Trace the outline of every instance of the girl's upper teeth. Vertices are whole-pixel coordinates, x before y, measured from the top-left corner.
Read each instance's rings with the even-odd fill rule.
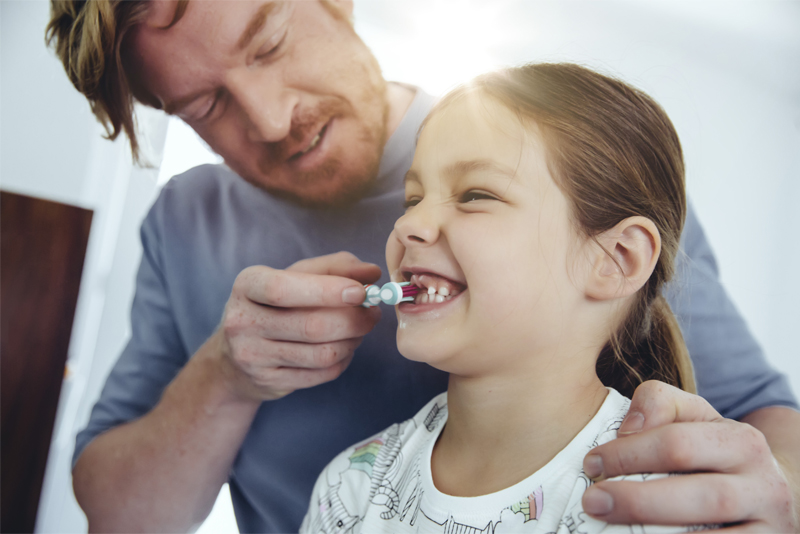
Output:
[[[436,303],[443,302],[459,294],[463,290],[456,283],[440,276],[429,274],[413,274],[410,279],[410,283],[426,290],[418,294],[415,299],[415,303]]]

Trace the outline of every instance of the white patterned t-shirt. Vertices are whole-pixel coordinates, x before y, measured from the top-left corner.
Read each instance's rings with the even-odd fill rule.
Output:
[[[437,396],[411,419],[395,425],[339,454],[324,470],[315,484],[309,509],[299,531],[307,533],[416,533],[465,534],[541,533],[578,534],[601,532],[685,532],[698,527],[653,527],[612,525],[593,519],[584,512],[581,505],[582,495],[592,483],[582,470],[583,459],[590,449],[616,438],[618,429],[628,410],[630,401],[611,388],[599,411],[568,445],[541,469],[517,484],[492,494],[475,497],[455,497],[439,492],[434,485],[430,468],[433,447],[447,419],[447,393]],[[639,481],[664,475],[635,475],[620,478]]]

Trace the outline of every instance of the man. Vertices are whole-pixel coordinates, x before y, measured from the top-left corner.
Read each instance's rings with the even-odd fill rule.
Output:
[[[301,521],[315,476],[334,454],[356,441],[414,413],[445,386],[446,377],[397,355],[391,313],[379,323],[379,310],[360,308],[364,283],[379,279],[385,239],[402,208],[402,178],[411,161],[416,131],[433,100],[410,87],[384,82],[376,61],[348,24],[353,5],[349,0],[267,2],[55,2],[50,34],[74,84],[91,100],[95,114],[116,132],[126,131],[135,149],[131,97],[181,117],[225,159],[227,166],[202,166],[168,183],[142,226],[144,252],[132,314],[132,339],[111,374],[87,429],[78,436],[73,474],[75,493],[94,531],[185,531],[206,517],[222,483],[228,480],[241,530],[294,532]],[[751,530],[784,531],[796,529],[792,497],[800,470],[800,415],[783,377],[769,369],[716,279],[714,260],[693,213],[687,222],[683,279],[692,301],[671,300],[685,327],[701,390],[723,414],[754,426],[724,419],[704,400],[652,382],[640,387],[621,431],[630,435],[592,451],[584,463],[588,474],[603,479],[630,472],[669,471],[703,472],[630,487],[626,482],[599,482],[583,497],[586,510],[608,521],[676,524],[738,521]]]

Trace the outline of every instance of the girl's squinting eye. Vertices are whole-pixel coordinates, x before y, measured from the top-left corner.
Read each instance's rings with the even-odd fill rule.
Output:
[[[479,200],[497,200],[497,197],[488,193],[483,192],[481,191],[471,190],[462,194],[459,199],[459,202],[463,203],[467,203]]]
[[[421,198],[417,197],[412,197],[404,202],[402,206],[406,209],[415,206],[421,201]]]

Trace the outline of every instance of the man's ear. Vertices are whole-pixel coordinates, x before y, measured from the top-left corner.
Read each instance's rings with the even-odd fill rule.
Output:
[[[626,219],[596,237],[600,247],[594,247],[592,268],[586,286],[586,293],[588,297],[598,300],[607,300],[627,297],[640,289],[648,280],[654,269],[661,251],[660,233],[653,222],[645,217],[635,216]]]

